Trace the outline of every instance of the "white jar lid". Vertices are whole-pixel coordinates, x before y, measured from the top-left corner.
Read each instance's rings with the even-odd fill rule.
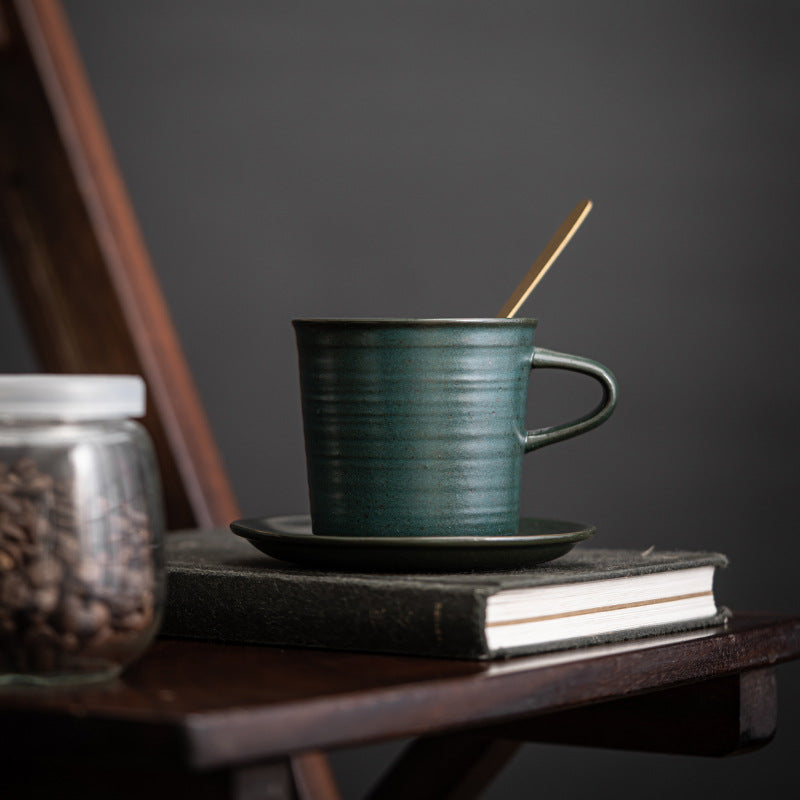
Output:
[[[102,420],[142,417],[145,412],[145,384],[141,377],[129,375],[89,375],[22,374],[18,375],[0,375],[0,417],[13,417],[21,419]]]

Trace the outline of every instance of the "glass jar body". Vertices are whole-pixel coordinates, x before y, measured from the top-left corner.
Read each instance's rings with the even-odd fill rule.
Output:
[[[113,677],[147,648],[158,629],[164,601],[163,513],[158,472],[147,432],[133,420],[67,422],[7,420],[0,422],[0,684],[79,682]]]

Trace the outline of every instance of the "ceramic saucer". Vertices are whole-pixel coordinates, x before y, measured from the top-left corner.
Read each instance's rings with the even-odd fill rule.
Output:
[[[258,549],[271,557],[301,565],[344,570],[388,571],[467,571],[523,568],[558,558],[595,533],[595,527],[583,524],[542,518],[522,518],[517,534],[493,537],[469,536],[419,537],[414,536],[402,537],[326,536],[313,534],[309,515],[243,519],[230,524],[233,533],[247,539]]]

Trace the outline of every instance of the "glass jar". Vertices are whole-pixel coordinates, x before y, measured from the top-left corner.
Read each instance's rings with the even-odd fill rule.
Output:
[[[144,415],[145,383],[137,376],[0,375],[0,684],[54,684],[106,679],[116,675],[151,643],[161,619],[165,589],[162,547],[164,516],[156,462],[148,433],[134,418]]]

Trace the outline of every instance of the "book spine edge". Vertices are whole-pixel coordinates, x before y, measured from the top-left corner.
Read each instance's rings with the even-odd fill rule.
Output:
[[[485,595],[470,587],[442,592],[433,587],[408,586],[403,590],[381,591],[379,586],[365,595],[362,588],[350,595],[342,584],[332,593],[325,584],[299,584],[289,578],[264,581],[226,576],[224,580],[200,582],[192,571],[170,569],[167,576],[168,599],[160,632],[160,636],[260,645],[320,648],[391,654],[478,660],[490,657],[485,637]]]

